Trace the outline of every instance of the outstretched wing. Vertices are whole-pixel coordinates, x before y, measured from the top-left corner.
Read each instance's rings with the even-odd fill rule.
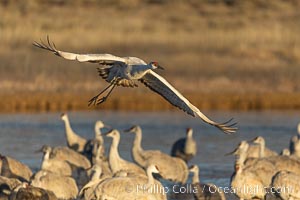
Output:
[[[162,77],[150,69],[149,72],[144,75],[140,80],[143,83],[148,87],[155,92],[159,94],[163,97],[169,102],[175,106],[186,112],[190,115],[199,117],[205,122],[218,128],[227,134],[231,134],[236,132],[237,128],[235,127],[236,123],[229,124],[232,120],[232,119],[224,123],[217,123],[213,121],[206,116],[197,108],[192,104],[181,94],[170,84]]]
[[[120,57],[115,56],[110,54],[79,54],[66,52],[58,50],[57,50],[55,45],[52,41],[51,43],[48,36],[47,37],[47,43],[44,43],[41,39],[40,43],[36,42],[33,43],[33,45],[42,49],[44,49],[52,52],[56,55],[64,58],[68,60],[75,60],[81,62],[89,62],[102,64],[106,65],[110,65],[117,61],[120,62],[125,62],[125,59]]]

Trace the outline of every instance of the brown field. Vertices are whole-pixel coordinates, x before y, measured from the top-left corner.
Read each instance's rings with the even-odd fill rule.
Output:
[[[204,109],[241,109],[245,110],[256,109],[300,109],[300,2],[293,0],[276,0],[272,1],[258,0],[241,1],[235,0],[189,0],[185,1],[175,0],[115,0],[111,1],[105,0],[34,0],[30,1],[0,0],[0,99],[0,112],[25,111],[53,111],[57,110],[92,109],[87,107],[87,100],[107,84],[97,76],[95,64],[66,61],[49,53],[33,47],[32,42],[49,35],[59,49],[81,53],[109,53],[121,56],[131,55],[143,58],[147,62],[155,60],[167,69],[160,73],[194,103]],[[141,85],[138,89],[118,89],[108,101],[96,109],[116,109],[149,110],[172,109],[164,100]]]

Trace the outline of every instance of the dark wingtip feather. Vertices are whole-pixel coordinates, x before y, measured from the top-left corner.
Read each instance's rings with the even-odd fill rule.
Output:
[[[236,128],[237,122],[234,122],[230,124],[229,123],[233,121],[233,118],[231,118],[231,119],[223,123],[219,123],[214,125],[226,134],[232,134],[237,133],[235,132],[239,129],[238,128],[237,126]]]
[[[56,55],[60,55],[59,54],[58,50],[57,50],[55,45],[54,42],[51,42],[50,39],[49,35],[47,35],[46,42],[45,42],[41,39],[40,38],[40,42],[38,42],[34,41],[33,44],[35,46],[39,48],[47,50],[52,52]]]

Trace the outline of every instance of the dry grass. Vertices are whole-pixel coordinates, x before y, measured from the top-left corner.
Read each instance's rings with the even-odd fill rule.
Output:
[[[206,0],[198,1],[194,0],[184,1],[140,1],[136,0],[126,1],[121,0],[109,1],[78,0],[74,1],[44,0],[24,1],[2,1],[0,8],[1,17],[0,22],[0,90],[2,95],[31,92],[32,94],[43,92],[58,94],[68,92],[79,95],[83,91],[89,93],[95,93],[104,85],[104,81],[100,82],[93,64],[80,64],[63,60],[33,47],[31,43],[49,35],[60,49],[75,52],[107,52],[121,56],[132,55],[143,58],[147,61],[158,60],[167,70],[161,73],[181,91],[185,94],[202,94],[218,96],[223,95],[230,97],[234,94],[245,96],[250,95],[263,97],[266,93],[275,95],[278,101],[283,99],[277,97],[277,93],[292,97],[300,93],[300,72],[299,68],[300,60],[300,3],[296,1],[283,1],[279,0],[269,1],[260,0],[242,1],[225,1],[236,2],[232,5],[227,4],[220,0],[210,1]],[[147,90],[140,87],[135,96]],[[235,100],[228,98],[229,103]]]
[[[47,93],[41,92],[36,92],[32,93],[23,93],[0,95],[1,100],[0,105],[0,112],[36,112],[49,111],[64,112],[70,110],[116,110],[147,111],[176,110],[176,108],[172,106],[159,96],[154,94],[134,94],[131,92],[125,94],[121,93],[113,95],[107,102],[98,106],[92,106],[88,107],[88,99],[94,94],[90,93],[84,93],[54,92]],[[191,101],[191,102],[203,110],[215,109],[222,110],[241,110],[246,111],[251,110],[274,109],[300,109],[299,94],[291,94],[281,93],[275,94],[269,93],[256,95],[252,94],[230,94],[193,94],[187,94],[187,96]]]

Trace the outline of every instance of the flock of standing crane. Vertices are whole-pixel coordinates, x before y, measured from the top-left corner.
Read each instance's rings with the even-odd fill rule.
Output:
[[[193,129],[187,128],[186,137],[178,140],[174,143],[171,152],[171,156],[158,150],[144,150],[141,145],[142,139],[142,129],[138,126],[134,126],[126,130],[121,134],[117,129],[111,129],[102,135],[101,129],[111,127],[100,121],[95,122],[95,134],[93,139],[88,140],[80,136],[73,131],[67,114],[62,114],[61,119],[64,120],[67,146],[52,147],[45,145],[38,151],[43,153],[42,163],[39,170],[34,173],[29,167],[8,156],[0,155],[0,200],[21,200],[30,199],[35,200],[40,199],[44,200],[69,199],[96,200],[120,200],[133,199],[140,200],[149,199],[153,200],[174,199],[182,200],[197,199],[226,200],[225,193],[213,184],[204,184],[199,181],[199,168],[196,164],[188,167],[188,162],[196,155],[197,145],[193,137]],[[251,141],[241,141],[237,148],[227,155],[236,155],[236,160],[234,165],[235,171],[232,176],[230,188],[231,192],[241,199],[300,199],[300,123],[297,135],[292,137],[289,149],[284,149],[280,155],[266,147],[264,138],[260,136],[255,138]],[[131,153],[134,163],[124,159],[119,154],[118,147],[122,134],[134,134],[134,140],[132,146]],[[181,187],[191,188],[190,192],[186,190],[175,194],[172,190],[166,192],[169,186],[160,180],[166,180]],[[112,139],[108,153],[106,156],[105,145],[103,135]],[[192,176],[191,182],[187,181],[190,172]]]
[[[1,169],[0,184],[1,194],[0,199],[22,200],[25,199],[81,199],[88,200],[97,199],[101,200],[108,199],[135,199],[139,200],[146,199],[154,199],[158,200],[167,199],[166,187],[161,184],[160,179],[164,179],[177,184],[181,186],[187,182],[189,171],[194,174],[192,183],[190,184],[196,192],[189,195],[201,200],[205,195],[210,197],[217,196],[213,199],[225,199],[224,194],[215,194],[201,191],[203,186],[199,184],[199,168],[195,165],[188,168],[187,162],[196,155],[197,147],[192,135],[194,130],[188,128],[186,137],[178,140],[173,146],[171,156],[158,150],[144,150],[141,145],[142,139],[142,129],[138,126],[134,126],[125,131],[121,134],[133,134],[135,135],[131,151],[134,163],[126,160],[120,157],[118,147],[120,141],[121,135],[119,131],[115,129],[110,130],[104,134],[100,133],[102,128],[109,127],[101,121],[95,122],[95,134],[93,139],[88,140],[75,133],[72,128],[67,114],[62,114],[61,118],[64,122],[67,142],[67,146],[59,147],[52,147],[45,145],[38,151],[43,153],[42,162],[40,168],[37,172],[33,173],[29,167],[10,157],[1,155],[0,164]],[[105,148],[103,135],[113,139],[107,156],[105,153]]]
[[[281,199],[285,200],[294,199],[300,199],[300,122],[298,128],[298,134],[292,137],[290,143],[290,147],[283,149],[280,155],[266,147],[264,138],[260,136],[251,141],[254,145],[249,144],[247,141],[241,141],[237,148],[232,152],[228,154],[234,154],[236,158],[235,165],[235,171],[231,178],[231,187],[236,195],[241,199]]]

